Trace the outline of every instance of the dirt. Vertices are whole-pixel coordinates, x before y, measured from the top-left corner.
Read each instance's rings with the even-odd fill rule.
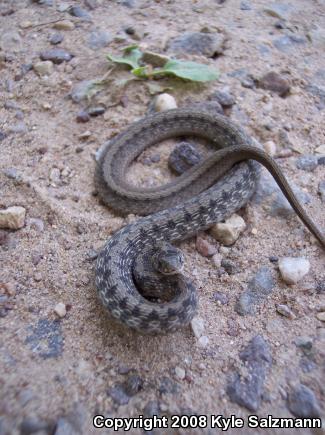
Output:
[[[22,206],[26,208],[26,222],[22,230],[1,232],[1,271],[2,293],[7,296],[0,320],[0,433],[17,434],[22,421],[32,418],[56,425],[61,417],[68,416],[84,426],[75,433],[102,433],[92,427],[92,417],[97,413],[112,417],[128,417],[143,414],[147,404],[153,401],[164,415],[180,414],[233,415],[246,419],[253,412],[231,401],[226,391],[230,375],[234,371],[246,372],[238,354],[256,334],[262,335],[269,346],[273,362],[266,376],[263,399],[258,410],[258,416],[293,417],[285,403],[292,388],[300,382],[312,390],[323,415],[325,407],[324,324],[315,315],[324,309],[325,293],[317,290],[324,281],[324,258],[322,250],[296,217],[288,219],[270,215],[263,206],[252,202],[240,212],[247,224],[246,229],[224,257],[230,257],[240,269],[237,273],[220,275],[211,260],[197,253],[194,238],[181,244],[187,259],[186,270],[197,286],[200,299],[199,316],[204,319],[208,345],[202,348],[189,327],[167,336],[146,337],[115,323],[107,314],[97,298],[94,282],[94,256],[108,238],[128,221],[101,204],[94,192],[93,179],[96,150],[107,140],[147,113],[152,97],[145,82],[133,81],[119,95],[111,82],[93,101],[75,104],[68,95],[79,81],[102,77],[108,70],[107,53],[119,54],[122,47],[134,43],[151,50],[163,53],[169,39],[187,32],[205,29],[225,34],[227,40],[223,54],[214,57],[186,54],[180,57],[208,64],[221,72],[220,79],[203,87],[174,84],[170,92],[181,107],[188,101],[203,101],[216,90],[228,86],[237,103],[227,113],[262,144],[273,139],[278,150],[291,149],[289,156],[277,160],[287,176],[311,196],[311,202],[304,206],[321,228],[325,228],[324,206],[317,192],[319,182],[325,178],[325,167],[321,164],[312,172],[296,169],[295,160],[301,154],[316,154],[315,149],[324,143],[324,92],[325,78],[324,45],[324,2],[305,0],[284,3],[290,6],[283,29],[274,26],[280,20],[266,12],[269,1],[250,1],[251,10],[241,10],[239,1],[138,1],[132,9],[116,1],[97,0],[92,2],[53,1],[53,7],[27,1],[2,1],[0,7],[0,35],[15,33],[14,42],[5,42],[0,53],[0,130],[5,136],[1,142],[1,207]],[[239,316],[234,308],[238,297],[261,266],[270,268],[275,281],[274,291],[257,306],[255,315]],[[55,65],[49,76],[41,77],[32,69],[22,74],[22,66],[39,62],[40,52],[54,47],[47,38],[58,31],[65,37],[58,46],[75,55],[71,61]],[[295,256],[308,258],[312,269],[297,285],[289,286],[282,281],[275,263],[270,262],[269,256]],[[166,163],[171,144],[159,145],[160,161],[148,166],[140,159],[133,167],[134,182],[144,184],[137,174],[148,176],[149,185],[171,178]],[[258,78],[273,70],[290,82],[290,93],[284,97],[255,86],[251,89],[241,85],[242,70]],[[125,405],[116,403],[108,391],[126,380],[134,372],[141,377],[141,387]],[[88,46],[89,33],[99,28],[110,33],[113,40],[105,47],[94,50]],[[107,105],[104,115],[93,117],[85,124],[76,121],[77,113],[88,105],[98,106]],[[57,9],[65,5],[79,5],[91,15],[93,21],[85,21]],[[301,336],[312,338],[312,356],[303,354],[294,342]],[[303,39],[299,42],[289,42],[284,52],[274,46],[274,40],[289,34]],[[61,18],[75,23],[72,30],[55,30],[53,22]],[[288,304],[295,318],[282,317],[276,310],[276,304]],[[226,295],[230,301],[224,305],[212,301],[216,291]],[[61,319],[53,310],[60,301],[66,305],[67,313]],[[173,387],[163,394],[161,384],[166,376]],[[174,375],[176,367],[186,370],[184,380]],[[191,433],[195,430],[170,430],[161,433]],[[123,31],[128,27],[135,28],[134,38]],[[16,170],[14,177],[5,175],[10,167]],[[80,140],[80,135],[89,130],[90,137]],[[243,429],[232,429],[229,433],[242,433]],[[247,428],[244,433],[261,433]],[[272,428],[271,433],[287,433]],[[306,429],[296,433],[316,433]],[[204,433],[216,433],[207,427]],[[217,242],[206,234],[211,244]]]

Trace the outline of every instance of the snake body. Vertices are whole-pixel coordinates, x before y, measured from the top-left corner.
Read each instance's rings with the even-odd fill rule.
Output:
[[[223,116],[211,116],[207,113],[197,109],[175,109],[150,116],[133,124],[126,130],[104,146],[98,159],[95,174],[95,183],[99,194],[104,203],[123,214],[134,213],[146,216],[120,230],[110,238],[98,257],[96,267],[96,285],[99,297],[106,308],[117,320],[142,333],[164,333],[169,332],[189,323],[196,311],[197,299],[196,289],[190,281],[182,275],[175,276],[175,297],[164,303],[153,302],[141,295],[134,281],[132,272],[135,260],[146,249],[164,241],[176,241],[185,239],[228,217],[247,203],[254,191],[259,169],[256,160],[269,170],[299,217],[325,248],[325,239],[323,235],[298,202],[290,186],[275,161],[258,147],[254,146],[251,138],[238,126]],[[157,188],[141,189],[126,183],[126,172],[132,161],[146,148],[167,139],[187,135],[200,137],[208,140],[216,146],[217,150],[213,155],[184,173],[175,180]]]

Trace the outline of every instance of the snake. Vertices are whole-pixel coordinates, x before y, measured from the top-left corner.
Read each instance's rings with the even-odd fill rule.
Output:
[[[143,217],[123,227],[110,237],[98,255],[95,268],[95,282],[99,298],[112,317],[124,325],[143,334],[162,334],[172,332],[189,324],[198,311],[198,296],[194,283],[180,272],[181,260],[174,262],[180,254],[172,244],[190,237],[209,228],[215,223],[223,221],[246,204],[255,191],[261,165],[265,167],[272,175],[297,215],[325,249],[325,236],[302,207],[279,166],[239,125],[222,115],[211,114],[201,109],[188,107],[173,109],[150,115],[133,123],[125,130],[103,145],[97,159],[94,178],[96,190],[102,202],[122,215],[136,214]],[[212,154],[171,181],[155,187],[143,188],[128,182],[127,172],[132,162],[147,148],[168,139],[187,136],[205,139],[216,149]],[[145,269],[149,280],[156,273],[156,280],[145,290],[139,289],[139,276]],[[166,288],[165,295],[163,290],[164,284]]]

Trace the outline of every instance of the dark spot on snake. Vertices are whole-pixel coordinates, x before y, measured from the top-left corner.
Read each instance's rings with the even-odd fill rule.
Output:
[[[152,226],[152,232],[156,234],[160,234],[160,230],[161,231],[159,226],[156,224]]]
[[[167,225],[169,229],[175,229],[176,225],[174,221],[173,220],[169,220],[167,223]]]
[[[229,200],[231,195],[230,194],[228,191],[223,190],[222,193],[222,198],[224,201],[228,201]]]
[[[168,311],[168,318],[176,317],[177,315],[177,311],[174,309],[173,308],[169,308]]]
[[[186,211],[184,213],[184,218],[185,222],[189,223],[190,222],[192,221],[192,217],[190,213]]]
[[[157,312],[154,310],[153,309],[147,317],[148,320],[150,321],[154,321],[159,320],[159,316]]]
[[[215,209],[217,205],[217,201],[214,199],[210,199],[209,203],[209,207],[212,209]]]
[[[117,292],[117,285],[114,285],[110,287],[108,291],[108,297],[111,298],[115,296]]]
[[[122,309],[120,310],[124,310],[127,306],[127,303],[128,299],[129,298],[125,297],[120,301],[119,302],[119,307]]]
[[[186,308],[192,305],[192,301],[190,297],[186,299],[182,302],[182,306],[185,308]]]
[[[138,306],[135,306],[133,310],[132,311],[132,315],[135,317],[139,317],[141,313],[140,314],[140,310]]]

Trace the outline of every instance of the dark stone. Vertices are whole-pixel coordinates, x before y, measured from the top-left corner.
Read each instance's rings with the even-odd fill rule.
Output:
[[[325,165],[325,156],[321,156],[323,157],[319,157],[318,160],[318,165]]]
[[[197,164],[201,161],[201,156],[197,149],[191,144],[187,142],[182,142],[177,145],[171,153],[169,157],[168,162],[169,168],[178,174],[182,174],[183,173],[193,166]]]
[[[318,164],[318,160],[317,156],[311,155],[305,155],[298,157],[296,160],[296,166],[299,170],[300,169],[310,172],[316,169],[316,168]]]
[[[134,8],[136,7],[136,3],[135,0],[121,0],[120,3],[124,6],[130,8]]]
[[[69,62],[73,57],[73,55],[63,49],[58,48],[56,49],[52,49],[41,52],[40,57],[43,60],[49,60],[56,64],[60,64],[63,62]]]
[[[273,263],[277,263],[279,259],[277,256],[270,256],[269,259],[269,261]]]
[[[91,249],[87,251],[86,258],[89,261],[93,261],[97,258],[99,254],[96,250],[92,249]]]
[[[248,74],[241,78],[241,85],[246,88],[252,89],[254,88],[256,84],[256,80],[255,79],[251,74]]]
[[[4,132],[0,131],[0,141],[4,140],[6,138],[6,134]]]
[[[227,387],[227,393],[231,401],[245,407],[249,410],[255,412],[259,409],[263,395],[264,385],[267,373],[272,363],[272,360],[268,344],[267,344],[262,336],[258,335],[252,339],[244,350],[239,355],[244,364],[249,374],[247,378],[242,380],[239,373],[235,372],[229,381]]]
[[[213,295],[213,300],[220,303],[220,304],[224,305],[228,304],[229,300],[228,296],[225,294],[218,291],[215,291]]]
[[[273,277],[270,269],[266,267],[261,267],[253,278],[248,284],[247,290],[241,294],[235,306],[235,310],[239,315],[255,314],[255,306],[261,303],[272,291],[275,285]]]
[[[174,394],[178,392],[179,391],[179,387],[177,383],[165,376],[161,378],[160,383],[159,389],[158,389],[161,394]]]
[[[125,28],[125,33],[129,35],[133,35],[135,34],[135,30],[134,28],[130,26],[130,27]]]
[[[138,393],[142,388],[143,384],[143,381],[141,377],[135,374],[129,376],[127,380],[123,383],[125,393],[129,396],[132,397]]]
[[[94,117],[99,116],[103,114],[104,114],[106,109],[103,107],[92,107],[87,110],[87,111],[89,115]]]
[[[308,92],[315,97],[318,99],[316,106],[319,110],[323,110],[325,107],[325,90],[324,88],[312,83],[308,85],[305,88],[307,92]]]
[[[292,414],[299,418],[320,418],[320,410],[319,405],[315,396],[312,390],[302,384],[300,384],[290,392],[288,396],[287,404],[288,408]]]
[[[61,43],[62,42],[64,38],[62,34],[58,33],[55,33],[50,36],[49,41],[52,45],[56,45]]]
[[[318,284],[316,286],[316,291],[318,294],[323,293],[325,292],[325,279],[322,281],[318,282]]]
[[[89,121],[90,120],[90,116],[85,110],[81,110],[77,115],[76,118],[77,122],[81,123],[85,123]]]
[[[43,431],[50,434],[53,429],[52,425],[42,420],[40,420],[33,418],[26,418],[21,422],[20,427],[20,435],[30,435],[39,432],[39,431]]]
[[[45,319],[39,319],[39,320],[36,326],[28,328],[31,333],[26,339],[25,344],[29,345],[32,351],[40,356],[45,359],[49,358],[58,357],[62,355],[63,349],[63,338],[61,330],[61,324],[59,320],[52,321]]]
[[[70,14],[71,15],[79,18],[83,20],[84,21],[90,21],[92,20],[91,16],[88,12],[77,5],[69,7],[68,11]]]
[[[209,33],[197,32],[189,33],[189,32],[182,35],[172,39],[169,43],[168,48],[172,52],[181,54],[185,53],[194,54],[204,55],[208,57],[213,57],[222,54],[224,50],[223,43],[224,45],[224,36],[219,33]]]
[[[284,78],[277,73],[275,72],[269,72],[257,81],[259,87],[276,93],[283,97],[287,95],[289,93],[290,89],[290,85],[287,79]]]
[[[144,415],[148,418],[150,418],[156,415],[157,417],[160,413],[160,409],[159,404],[157,401],[151,401],[147,403],[143,410]]]
[[[232,260],[226,259],[222,259],[221,264],[221,265],[229,275],[233,275],[239,272],[240,271],[238,266]]]
[[[138,393],[141,389],[143,384],[143,380],[137,375],[134,374],[129,376],[127,380],[123,383],[117,384],[109,389],[107,393],[113,400],[113,401],[119,405],[124,405],[128,403],[130,399]]]

